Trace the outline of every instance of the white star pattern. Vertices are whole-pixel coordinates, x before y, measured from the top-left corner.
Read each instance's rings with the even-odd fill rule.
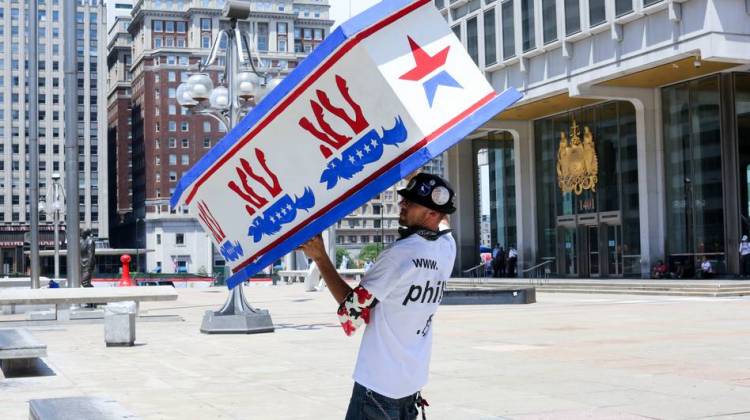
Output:
[[[275,212],[277,213],[275,214],[277,219],[281,219],[281,214],[279,212]]]
[[[369,153],[371,149],[370,149],[369,145],[365,145],[364,148],[365,152],[368,152]]]
[[[287,210],[284,208],[281,209],[281,214],[284,215],[286,215],[287,214]]]
[[[357,150],[356,153],[359,158],[362,158],[363,156],[363,154],[361,150]]]
[[[377,140],[374,139],[369,143],[372,144],[373,147],[376,147],[378,144]]]
[[[351,157],[350,155],[349,160],[352,164],[355,163],[355,159],[352,155]]]
[[[331,161],[329,165],[331,169],[334,169],[336,166],[335,161]]]
[[[289,204],[287,204],[286,208],[289,212],[290,211],[292,210],[292,206]]]
[[[275,218],[272,216],[271,215],[270,220],[273,224],[275,222]]]

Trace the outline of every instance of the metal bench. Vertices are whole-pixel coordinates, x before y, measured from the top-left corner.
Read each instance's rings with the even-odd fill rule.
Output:
[[[134,420],[138,418],[115,401],[110,399],[91,397],[69,397],[65,398],[35,399],[29,400],[29,420],[62,420],[85,419],[108,420],[118,420],[125,419]]]
[[[153,287],[89,288],[26,289],[0,289],[0,305],[40,305],[47,304],[56,305],[56,320],[70,320],[70,305],[93,304],[101,304],[113,302],[132,301],[136,302],[136,306],[143,301],[168,301],[177,300],[178,295],[174,288],[167,286],[157,286]]]
[[[13,328],[11,329],[0,329],[0,367],[6,375],[14,371],[31,367],[32,363],[38,358],[47,356],[47,346],[38,341],[28,330],[21,328]]]
[[[305,278],[308,274],[308,270],[282,270],[278,272],[280,280],[287,283],[304,282]]]
[[[364,269],[338,269],[337,272],[342,276],[350,276],[354,277],[357,282],[361,281],[361,277],[364,275],[365,271]]]

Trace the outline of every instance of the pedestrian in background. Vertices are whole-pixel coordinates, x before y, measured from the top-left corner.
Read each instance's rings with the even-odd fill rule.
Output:
[[[743,235],[739,246],[740,260],[740,273],[743,278],[750,276],[750,242],[748,242],[748,235]]]
[[[514,246],[512,244],[508,250],[508,254],[507,271],[508,277],[517,277],[515,272],[517,264],[517,252]]]
[[[498,278],[500,277],[504,277],[506,268],[506,253],[503,247],[500,247],[497,253],[492,262],[494,277]]]

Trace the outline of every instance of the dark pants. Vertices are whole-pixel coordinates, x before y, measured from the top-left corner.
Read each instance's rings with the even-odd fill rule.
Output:
[[[517,259],[518,258],[514,257],[508,259],[508,267],[507,271],[509,277],[516,277],[516,267]]]
[[[740,259],[740,271],[742,276],[750,276],[750,254],[745,254],[747,255],[742,255]]]
[[[394,399],[383,396],[360,385],[355,382],[345,420],[412,420],[416,419],[418,413],[416,404],[418,393],[399,399]]]

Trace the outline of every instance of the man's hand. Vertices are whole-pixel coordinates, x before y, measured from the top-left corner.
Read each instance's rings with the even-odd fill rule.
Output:
[[[300,246],[299,249],[305,253],[307,257],[313,259],[317,264],[321,259],[326,258],[327,260],[327,256],[321,235],[318,234]]]

